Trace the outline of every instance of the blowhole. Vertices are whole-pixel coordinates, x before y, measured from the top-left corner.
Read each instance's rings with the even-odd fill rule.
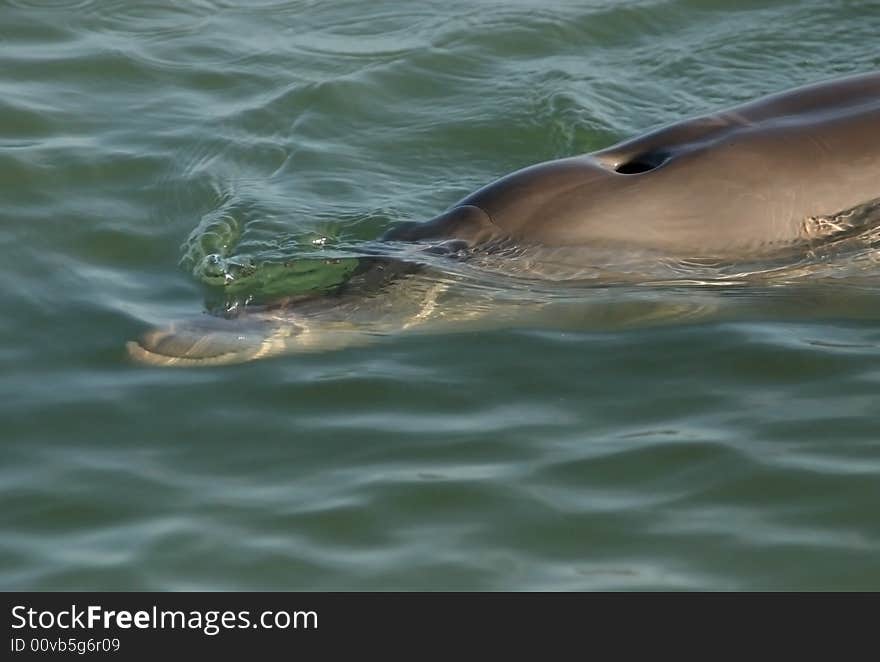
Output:
[[[628,175],[641,174],[655,169],[667,161],[670,154],[663,152],[653,152],[639,155],[627,161],[620,164],[614,169],[616,173]]]

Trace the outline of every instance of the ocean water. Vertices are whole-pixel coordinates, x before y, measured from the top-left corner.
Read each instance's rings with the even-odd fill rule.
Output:
[[[255,273],[375,238],[398,221],[428,219],[475,188],[524,165],[601,148],[645,130],[805,83],[879,68],[880,2],[838,0],[755,2],[708,0],[515,2],[4,0],[0,2],[0,276],[5,306],[0,324],[0,587],[6,589],[457,589],[480,590],[682,589],[879,589],[880,567],[880,264],[865,253],[855,268],[753,287],[597,291],[587,320],[527,316],[450,332],[392,333],[366,344],[222,367],[165,369],[137,365],[124,345],[154,324],[210,310],[230,292],[201,269],[192,248],[218,256],[226,273]],[[526,285],[509,288],[513,305]]]

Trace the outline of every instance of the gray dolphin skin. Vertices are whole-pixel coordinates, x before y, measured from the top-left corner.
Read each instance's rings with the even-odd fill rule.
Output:
[[[871,73],[813,85],[774,95],[727,111],[675,124],[590,154],[543,163],[519,170],[469,195],[445,213],[425,224],[411,224],[388,233],[387,238],[404,240],[459,239],[471,246],[505,237],[546,246],[633,246],[688,256],[751,256],[821,234],[824,229],[816,221],[880,196],[880,73]]]
[[[503,253],[505,247],[534,247],[549,254],[562,250],[576,263],[596,262],[596,255],[635,254],[652,261],[662,256],[735,262],[771,256],[791,247],[812,246],[852,230],[852,221],[865,216],[847,212],[866,204],[875,223],[880,195],[880,71],[820,83],[773,95],[726,111],[681,122],[589,154],[537,164],[512,173],[476,191],[430,221],[403,223],[382,237],[390,245],[411,244],[431,253]],[[334,295],[319,296],[304,303],[247,309],[237,319],[210,318],[149,331],[139,342],[128,342],[129,355],[139,362],[155,365],[211,365],[240,362],[291,351],[312,351],[363,343],[376,335],[419,326],[432,319],[455,324],[474,316],[462,307],[443,306],[445,284],[410,278],[416,267],[403,260],[365,259],[363,269],[349,280],[373,283],[366,291],[344,283]],[[376,304],[377,289],[390,297]],[[392,309],[406,311],[397,317],[386,315]]]

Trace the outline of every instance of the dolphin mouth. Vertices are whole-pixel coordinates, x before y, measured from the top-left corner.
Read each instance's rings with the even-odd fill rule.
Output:
[[[213,366],[241,363],[283,352],[284,340],[299,331],[297,326],[289,322],[283,325],[274,324],[262,319],[245,319],[207,318],[174,323],[162,328],[151,329],[138,340],[126,342],[126,349],[130,358],[141,364],[166,367]]]

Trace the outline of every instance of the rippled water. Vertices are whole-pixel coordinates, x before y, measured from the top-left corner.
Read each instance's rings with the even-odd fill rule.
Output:
[[[193,230],[202,252],[218,254],[221,274],[260,275],[257,293],[292,287],[284,265],[296,257],[329,255],[373,239],[397,221],[429,218],[477,187],[520,166],[601,148],[643,130],[807,82],[878,68],[878,2],[595,1],[591,2],[179,2],[6,0],[0,3],[0,266],[6,314],[0,319],[0,439],[4,460],[0,467],[0,587],[50,589],[291,589],[880,588],[880,409],[880,284],[869,253],[853,267],[724,288],[679,282],[646,288],[611,287],[559,297],[554,313],[516,316],[447,333],[394,334],[369,344],[221,368],[162,370],[132,364],[123,344],[157,322],[192,315],[229,297],[190,251]],[[518,303],[545,287],[487,272],[472,281]]]

